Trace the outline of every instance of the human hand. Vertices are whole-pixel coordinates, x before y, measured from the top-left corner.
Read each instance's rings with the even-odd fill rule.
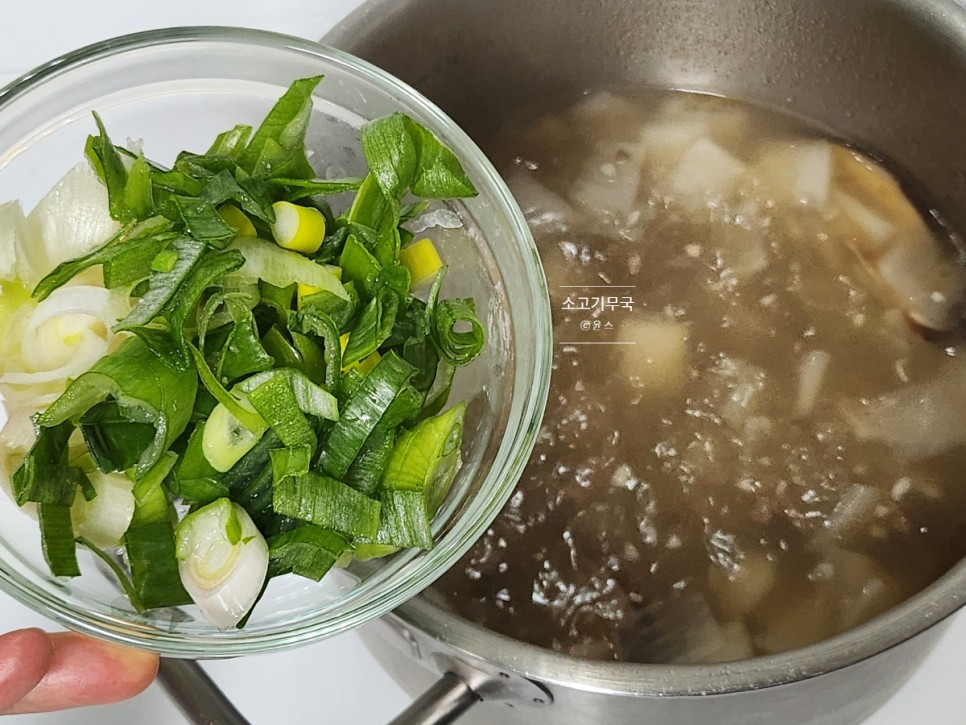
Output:
[[[110,644],[71,632],[49,634],[37,629],[24,629],[0,635],[0,715],[33,712],[42,712],[115,702],[132,697],[146,688],[157,674],[158,659],[156,655]]]

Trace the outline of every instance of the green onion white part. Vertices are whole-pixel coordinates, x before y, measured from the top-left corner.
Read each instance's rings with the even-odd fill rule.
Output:
[[[176,538],[179,570],[183,586],[208,620],[221,629],[229,629],[235,626],[252,608],[262,589],[268,569],[269,557],[266,541],[248,514],[242,507],[223,498],[187,515],[178,526]]]
[[[79,376],[107,353],[114,336],[109,330],[119,316],[123,316],[129,307],[126,296],[97,286],[79,285],[59,288],[34,307],[19,333],[22,370],[5,372],[0,376],[0,383],[23,385],[60,381]]]
[[[97,496],[88,501],[79,490],[70,511],[75,536],[84,538],[96,546],[106,549],[119,546],[132,521],[135,508],[135,499],[133,493],[133,482],[125,474],[106,474],[96,470],[87,475]]]
[[[228,471],[249,451],[255,446],[265,429],[264,426],[255,432],[251,431],[231,413],[225,405],[218,403],[212,411],[204,426],[202,437],[202,444],[205,457],[215,470],[223,473]],[[247,400],[241,400],[240,405],[254,412]]]

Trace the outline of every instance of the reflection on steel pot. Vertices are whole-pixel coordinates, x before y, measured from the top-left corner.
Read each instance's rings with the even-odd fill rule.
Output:
[[[966,229],[966,149],[960,138],[966,123],[966,10],[954,0],[804,0],[791,4],[762,0],[597,0],[475,0],[371,0],[325,39],[385,68],[425,93],[473,134],[492,128],[522,104],[620,82],[712,92],[786,109],[813,120],[882,157],[917,180],[955,228]],[[450,614],[423,595],[362,632],[366,641],[394,677],[413,694],[432,688],[399,723],[451,722],[465,712],[465,723],[660,723],[664,725],[846,725],[857,723],[884,702],[912,672],[942,632],[941,622],[960,606],[966,593],[966,564],[961,563],[939,581],[895,609],[861,627],[811,647],[774,656],[714,666],[662,666],[607,663],[571,658],[493,634]]]

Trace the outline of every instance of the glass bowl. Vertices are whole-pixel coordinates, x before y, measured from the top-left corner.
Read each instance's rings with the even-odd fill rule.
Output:
[[[417,594],[454,563],[483,532],[511,494],[531,450],[540,423],[549,384],[551,352],[549,302],[539,258],[521,212],[495,170],[474,143],[437,108],[399,80],[352,56],[308,41],[266,32],[223,28],[183,28],[130,35],[90,46],[35,69],[0,91],[0,201],[20,198],[27,210],[70,168],[82,160],[85,137],[94,130],[91,112],[98,111],[116,142],[143,140],[145,156],[169,164],[180,149],[204,150],[217,133],[239,123],[257,123],[294,79],[325,74],[317,91],[307,140],[318,174],[357,174],[364,168],[356,131],[364,122],[400,109],[430,129],[457,153],[480,196],[447,206],[462,219],[463,232],[439,234],[438,245],[450,268],[444,291],[474,297],[489,339],[483,355],[458,373],[452,399],[469,402],[463,445],[464,464],[433,526],[437,545],[430,551],[411,550],[329,574],[319,584],[291,575],[273,579],[245,628],[219,632],[192,606],[138,614],[86,549],[78,551],[83,576],[72,579],[52,578],[43,559],[37,523],[0,492],[0,589],[72,629],[172,656],[203,658],[236,656],[308,643],[350,629],[384,613]]]

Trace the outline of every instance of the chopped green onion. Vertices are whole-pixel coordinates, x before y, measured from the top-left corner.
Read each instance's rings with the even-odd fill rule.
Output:
[[[328,420],[338,420],[339,416],[337,399],[333,395],[323,388],[315,384],[304,375],[296,370],[288,370],[282,369],[259,374],[245,380],[239,386],[240,390],[250,393],[270,379],[279,378],[285,381],[292,391],[299,410],[309,415]]]
[[[270,465],[265,465],[250,478],[244,478],[240,477],[232,483],[231,492],[231,499],[246,509],[266,534],[274,533],[267,528],[278,524],[279,517],[272,508],[273,494],[273,472]],[[257,446],[249,455],[258,450]]]
[[[168,240],[175,238],[170,233],[171,223],[163,217],[153,217],[138,224],[130,224],[124,227],[104,245],[84,256],[61,263],[37,284],[31,295],[39,301],[47,298],[54,290],[64,285],[73,277],[91,267],[102,265],[114,259],[118,253],[135,244],[153,245],[159,237]],[[144,278],[150,273],[146,268]]]
[[[114,254],[103,263],[103,271],[105,286],[110,289],[129,286],[149,277],[151,263],[170,241],[164,234],[131,241],[116,249]]]
[[[185,196],[196,196],[201,193],[204,184],[198,179],[183,171],[176,169],[172,170],[152,169],[152,184],[158,207],[164,208],[169,198],[180,195]]]
[[[175,197],[173,201],[188,232],[196,240],[207,244],[215,248],[222,249],[235,235],[235,230],[223,220],[212,203],[204,200]]]
[[[277,513],[334,530],[351,538],[371,539],[378,532],[380,517],[380,503],[364,495],[335,479],[310,472],[297,477],[293,476],[285,477],[274,486],[273,507]]]
[[[344,280],[356,283],[358,289],[367,289],[382,267],[376,259],[355,236],[350,234],[346,240],[338,264],[342,268]]]
[[[217,370],[219,378],[231,381],[255,373],[271,370],[275,364],[274,358],[266,351],[258,337],[256,323],[250,310],[242,308],[244,312],[239,311],[238,318],[233,324],[231,331],[222,348],[218,360]],[[229,305],[238,309],[238,305]]]
[[[427,209],[430,201],[422,200],[420,201],[404,205],[400,210],[399,215],[400,222],[401,224],[416,218],[423,214]]]
[[[130,564],[132,584],[138,600],[145,609],[179,606],[191,603],[192,599],[182,585],[177,565],[174,530],[169,520],[165,519],[131,527],[125,535],[124,542]]]
[[[389,546],[431,548],[433,544],[431,521],[449,490],[461,462],[460,453],[465,407],[461,404],[440,415],[425,420],[400,436],[382,478],[382,487],[380,498],[382,505],[380,527],[373,543]]]
[[[274,244],[267,244],[263,241],[250,239],[236,239],[230,246],[243,254],[246,262],[239,272],[241,276],[252,281],[263,281],[278,287],[285,287],[293,282],[297,282],[328,291],[340,297],[349,298],[343,286],[332,270],[305,257],[297,252],[286,250]]]
[[[472,361],[481,351],[484,345],[485,335],[476,313],[474,301],[470,298],[438,301],[435,310],[434,337],[441,354],[446,360],[455,365],[465,365]],[[466,325],[469,330],[458,330],[459,325]]]
[[[413,368],[394,353],[390,352],[383,357],[349,400],[339,420],[331,430],[320,458],[321,467],[331,476],[341,479],[362,448],[366,440],[383,417],[390,405],[400,393],[415,372]]]
[[[54,503],[41,502],[37,508],[41,532],[44,557],[53,575],[69,577],[79,576],[80,572],[77,561],[70,506]]]
[[[143,475],[183,432],[189,421],[197,387],[197,374],[193,371],[179,372],[161,363],[138,338],[131,338],[123,343],[115,352],[103,358],[88,371],[75,380],[67,389],[36,421],[42,427],[58,426],[68,420],[76,421],[93,406],[112,395],[129,420],[153,424],[155,428],[154,439],[141,455],[137,464],[137,476]]]
[[[199,504],[203,505],[229,495],[229,486],[223,474],[211,466],[204,454],[203,439],[205,423],[201,423],[192,431],[184,452],[180,457],[169,482],[172,492],[182,498],[184,502],[192,505]]]
[[[273,372],[264,375],[265,379],[250,389],[247,395],[248,400],[286,447],[307,445],[313,448],[317,442],[314,431],[302,411],[288,376]]]
[[[168,452],[134,487],[135,508],[131,523],[123,539],[130,565],[132,584],[142,605],[146,608],[177,606],[188,603],[190,599],[180,583],[175,554],[172,506],[162,482],[172,469],[177,458],[173,452]]]
[[[331,180],[319,179],[304,179],[274,178],[267,181],[269,185],[274,186],[288,187],[284,195],[285,200],[294,202],[310,196],[321,194],[333,194],[357,190],[363,183],[363,178],[335,179]]]
[[[177,290],[177,295],[168,303],[163,311],[167,319],[181,358],[187,361],[185,328],[205,291],[223,277],[243,265],[244,259],[235,249],[204,256]]]
[[[290,531],[284,532],[272,537],[268,540],[270,561],[269,568],[270,577],[291,572],[318,582],[346,552],[353,549],[347,539],[338,533],[315,525],[307,524]]]
[[[364,446],[345,474],[343,480],[346,484],[368,496],[377,496],[381,480],[395,447],[396,435],[394,427],[383,430],[377,428],[368,438]]]
[[[133,518],[136,503],[133,491],[133,482],[123,474],[106,474],[94,471],[89,477],[95,496],[89,500],[84,496],[78,495],[71,508],[71,514],[75,536],[85,538],[98,547],[114,547],[119,545]]]
[[[300,353],[287,338],[277,325],[273,325],[262,337],[261,342],[267,354],[273,358],[276,368],[304,369],[304,362]]]
[[[150,166],[140,154],[135,160],[128,172],[128,176],[124,191],[124,204],[135,219],[146,219],[154,213],[154,201],[152,193],[151,170]]]
[[[455,155],[425,128],[403,114],[398,112],[385,117],[371,121],[362,127],[360,137],[364,153],[372,173],[386,198],[399,202],[408,190],[425,199],[445,199],[475,196],[477,192],[467,177]]]
[[[438,272],[432,287],[426,307],[426,315],[429,322],[432,338],[443,358],[454,365],[460,366],[468,364],[479,354],[485,343],[485,333],[476,315],[474,302],[471,298],[456,300],[439,300],[439,294],[446,266]],[[469,330],[457,330],[460,325],[465,325]]]
[[[394,325],[398,307],[398,298],[392,294],[376,294],[364,309],[350,335],[348,343],[342,357],[342,366],[346,367],[369,356],[379,348],[391,334]]]
[[[73,426],[68,422],[62,422],[58,425],[39,428],[37,439],[19,469],[13,474],[12,481],[13,494],[19,506],[28,502],[45,503],[70,507],[74,501],[77,489],[85,473],[80,469],[68,464],[68,442],[73,432]]]
[[[332,321],[339,332],[346,330],[352,321],[356,311],[356,303],[350,299],[344,299],[325,290],[301,297],[301,308],[309,312],[315,312],[327,315]],[[347,284],[346,291],[351,290]]]
[[[309,472],[314,447],[310,445],[297,445],[299,446],[271,449],[270,454],[274,482],[278,482],[288,476],[299,476]]]
[[[108,194],[108,203],[111,217],[122,223],[131,221],[136,217],[126,203],[125,192],[128,174],[120,155],[108,136],[103,123],[99,115],[95,112],[93,116],[99,132],[98,136],[89,136],[86,151],[92,166],[107,188]]]
[[[204,244],[197,240],[185,237],[175,239],[154,258],[148,289],[131,312],[122,322],[115,326],[114,331],[130,330],[135,327],[147,324],[155,317],[178,290],[199,261],[205,249]]]
[[[32,291],[40,301],[88,268],[102,266],[105,286],[133,299],[133,309],[110,330],[134,334],[117,344],[108,336],[105,354],[35,418],[37,439],[11,480],[17,503],[37,502],[45,556],[54,575],[77,575],[76,539],[111,567],[137,611],[195,602],[218,627],[244,626],[270,577],[292,572],[318,581],[332,566],[388,554],[400,546],[432,547],[431,521],[458,468],[463,407],[435,416],[446,401],[455,369],[477,356],[484,340],[472,300],[440,300],[440,273],[425,303],[413,296],[411,272],[401,261],[401,249],[413,236],[399,225],[426,210],[426,199],[476,194],[454,155],[426,129],[400,113],[368,123],[360,135],[369,170],[363,178],[321,180],[309,163],[305,140],[319,77],[295,81],[256,129],[241,124],[219,135],[204,154],[181,151],[170,170],[112,143],[99,116],[84,153],[107,188],[108,212],[125,226],[98,249],[57,266]],[[356,192],[350,206],[333,208],[345,192]],[[130,580],[118,562],[129,561]],[[176,524],[185,504],[191,511]]]
[[[322,76],[296,80],[275,105],[255,132],[247,146],[237,159],[239,167],[253,176],[271,177],[280,175],[280,171],[295,170],[297,178],[313,178],[314,173],[305,156],[305,136],[312,110],[312,93],[321,80]]]
[[[410,291],[411,283],[411,273],[405,266],[386,262],[373,280],[372,286],[375,291],[391,291],[397,296],[401,303],[405,302]],[[393,254],[398,254],[398,250],[394,250]]]
[[[438,351],[435,344],[425,335],[409,337],[402,345],[401,356],[418,371],[412,381],[413,386],[418,390],[425,392],[431,389],[438,373],[440,360]],[[448,366],[451,371],[455,368]]]
[[[417,149],[418,160],[412,185],[412,194],[425,199],[446,199],[476,197],[478,193],[453,152],[439,141],[430,131],[407,116],[403,116],[403,122]]]
[[[235,203],[245,213],[268,224],[274,222],[274,216],[270,199],[261,185],[257,186],[251,181],[238,181],[229,170],[223,170],[208,179],[199,196],[211,205],[218,206],[230,201]]]
[[[392,204],[383,193],[375,176],[370,172],[365,178],[346,216],[347,220],[350,224],[364,226],[374,229],[381,228],[387,220],[392,221],[393,213]]]
[[[246,399],[236,401],[235,409],[244,411],[247,417],[255,416],[252,422],[246,423],[241,420],[226,406],[220,402],[216,405],[204,426],[202,437],[202,448],[205,458],[216,471],[227,472],[246,454],[255,446],[268,426],[258,413],[252,408]]]
[[[269,429],[251,450],[225,474],[223,479],[231,492],[231,497],[252,513],[264,510],[266,502],[270,504],[271,496],[272,471],[270,464],[270,451],[282,446],[278,437]],[[258,499],[257,504],[249,505],[252,496]]]
[[[135,508],[131,524],[132,528],[148,523],[168,520],[170,505],[163,482],[174,466],[178,457],[174,452],[168,451],[134,486],[132,491],[135,501]]]
[[[292,302],[298,287],[296,282],[283,287],[276,286],[263,281],[259,281],[260,302],[274,311],[283,325],[287,323],[288,316],[292,309]],[[332,295],[337,299],[342,300],[340,296]]]
[[[455,377],[456,367],[448,364],[442,363],[443,375],[436,393],[432,397],[427,400],[419,417],[420,420],[436,415],[444,408],[448,401]]]
[[[269,556],[266,541],[246,511],[239,505],[223,498],[185,516],[177,529],[177,555],[181,582],[195,604],[201,608],[208,620],[223,630],[234,627],[251,609],[261,592],[268,570]]]
[[[247,144],[253,130],[249,125],[240,124],[227,131],[220,133],[209,148],[206,154],[211,156],[220,155],[228,156],[234,158],[242,152]]]
[[[434,514],[447,494],[461,462],[461,444],[466,405],[462,403],[434,417],[423,420],[412,429],[400,435],[383,477],[383,489],[399,491],[414,491],[423,494],[427,511]]]
[[[116,401],[110,400],[94,406],[80,418],[80,427],[89,452],[100,470],[106,473],[125,470],[136,464],[140,457],[155,438],[155,429],[153,425],[128,418]]]
[[[355,543],[353,554],[354,558],[360,561],[365,561],[377,558],[381,558],[392,555],[400,550],[400,547],[386,544],[362,543]]]
[[[115,559],[96,545],[82,536],[78,536],[75,542],[88,549],[93,553],[110,569],[117,579],[122,589],[137,612],[144,614],[146,609],[139,599],[138,593],[133,584],[129,576]]]
[[[316,384],[324,384],[326,365],[323,348],[314,341],[309,336],[289,330],[294,348],[298,354],[299,362],[297,369],[304,373],[309,380]]]
[[[197,316],[197,323],[198,349],[207,354],[208,348],[206,340],[209,328],[214,329],[226,324],[233,323],[243,318],[239,308],[250,310],[260,303],[260,297],[257,286],[241,287],[212,293]]]
[[[373,543],[386,546],[405,548],[415,547],[429,549],[433,547],[433,538],[431,528],[431,518],[427,510],[425,498],[420,492],[410,491],[384,490],[380,496],[382,507],[380,526]]]
[[[259,415],[228,391],[224,387],[211,371],[204,357],[197,348],[189,345],[189,349],[195,361],[198,375],[205,387],[237,422],[254,435],[260,435],[266,428],[265,422]]]
[[[335,323],[324,313],[314,308],[310,308],[292,314],[289,321],[290,329],[300,334],[313,335],[323,341],[323,353],[325,361],[325,384],[331,390],[338,390],[340,382],[340,373],[342,369],[340,337]]]

